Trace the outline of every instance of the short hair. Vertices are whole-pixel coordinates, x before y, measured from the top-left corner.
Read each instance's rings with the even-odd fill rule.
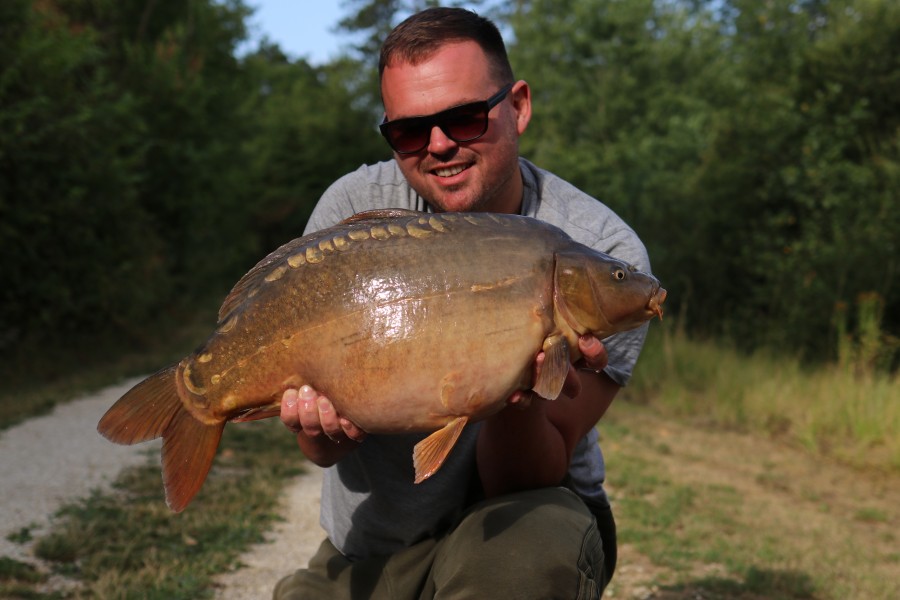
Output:
[[[422,63],[448,43],[474,41],[482,48],[488,59],[492,75],[500,83],[511,83],[515,80],[502,37],[496,25],[490,20],[472,11],[460,8],[442,7],[435,7],[424,10],[409,17],[392,30],[382,45],[379,63],[379,78],[381,78],[386,67],[394,61],[402,61],[414,65]]]

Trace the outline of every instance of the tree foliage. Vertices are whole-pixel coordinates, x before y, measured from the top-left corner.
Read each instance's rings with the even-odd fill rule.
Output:
[[[534,114],[521,153],[609,204],[634,226],[649,247],[655,271],[670,291],[670,306],[693,332],[728,336],[749,348],[769,346],[820,359],[846,353],[847,341],[857,335],[870,361],[888,365],[900,334],[900,102],[900,3],[885,0],[487,0],[454,3],[494,16],[507,36],[514,69],[534,90]],[[250,10],[239,0],[7,0],[0,9],[0,248],[0,353],[14,353],[26,343],[52,345],[97,335],[141,340],[175,304],[191,305],[210,291],[220,293],[261,256],[299,233],[317,198],[334,179],[358,166],[390,156],[375,127],[380,113],[376,68],[378,45],[391,27],[412,11],[438,3],[430,0],[345,0],[342,28],[360,42],[351,53],[321,67],[287,59],[278,47],[267,42],[245,57],[235,56]]]
[[[0,353],[17,353],[24,347],[63,346],[74,339],[106,335],[133,341],[155,333],[154,325],[173,305],[193,303],[214,291],[219,293],[275,245],[299,234],[311,207],[331,180],[364,162],[385,156],[369,112],[355,105],[350,89],[341,83],[349,66],[336,64],[314,69],[302,61],[291,65],[276,48],[263,48],[243,60],[234,56],[250,12],[239,0],[58,0],[54,2],[11,1],[0,9],[0,238],[3,284],[0,306]]]
[[[885,348],[889,351],[900,325],[899,250],[900,214],[898,126],[900,86],[900,6],[887,0],[678,2],[594,0],[535,0],[509,5],[509,17],[517,37],[510,54],[518,73],[534,87],[534,117],[522,151],[612,206],[637,229],[650,248],[655,270],[670,289],[672,302],[695,331],[729,336],[748,347],[767,345],[821,358],[835,355],[837,318],[872,293],[881,299]]]

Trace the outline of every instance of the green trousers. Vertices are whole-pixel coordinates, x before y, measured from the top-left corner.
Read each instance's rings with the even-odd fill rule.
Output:
[[[327,539],[307,566],[277,583],[273,598],[278,600],[320,599],[337,600],[384,599],[396,600],[481,598],[520,599],[594,599],[600,597],[611,576],[615,563],[615,525],[608,505],[588,508],[583,501],[568,489],[560,487],[528,491],[487,500],[473,506],[454,529],[439,539],[428,539],[392,555],[350,562]]]

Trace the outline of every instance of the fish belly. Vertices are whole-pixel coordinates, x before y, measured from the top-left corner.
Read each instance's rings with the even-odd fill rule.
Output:
[[[433,297],[372,308],[373,315],[324,332],[320,342],[326,347],[315,365],[309,365],[308,372],[314,373],[311,383],[331,399],[340,413],[366,430],[375,433],[434,430],[459,416],[482,418],[501,409],[513,390],[530,385],[532,364],[550,325],[542,306],[536,301],[501,301],[487,294],[476,298]]]

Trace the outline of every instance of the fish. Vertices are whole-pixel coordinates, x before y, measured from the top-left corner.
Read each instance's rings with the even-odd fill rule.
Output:
[[[577,337],[589,333],[601,338],[639,326],[661,313],[666,291],[653,275],[578,243],[557,227],[529,217],[488,213],[434,213],[390,209],[359,213],[335,226],[289,241],[263,259],[235,284],[220,308],[215,329],[192,354],[141,381],[116,401],[98,422],[98,432],[114,443],[130,445],[162,437],[162,468],[166,502],[173,511],[181,512],[199,491],[211,467],[225,424],[278,416],[284,390],[309,385],[330,399],[338,413],[370,434],[429,433],[413,451],[414,480],[417,484],[437,473],[465,426],[500,411],[515,390],[530,390],[548,401],[559,397],[570,363],[580,359]],[[541,351],[546,358],[535,376],[535,359]]]

